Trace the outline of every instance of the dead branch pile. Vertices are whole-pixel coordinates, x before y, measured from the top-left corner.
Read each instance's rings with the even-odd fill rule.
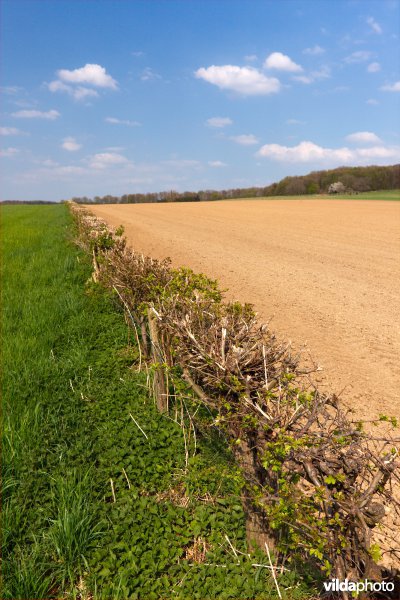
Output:
[[[249,518],[249,526],[256,543],[268,539],[281,554],[311,556],[329,574],[340,578],[358,579],[377,576],[376,565],[380,558],[380,549],[373,541],[373,529],[379,525],[388,511],[400,511],[391,488],[398,480],[398,449],[393,438],[374,439],[342,409],[336,396],[321,392],[311,383],[298,355],[293,355],[289,346],[279,341],[266,326],[260,326],[250,306],[223,302],[216,283],[187,269],[173,270],[167,260],[160,262],[141,255],[128,248],[119,231],[113,233],[104,224],[79,207],[71,206],[79,228],[79,243],[93,255],[94,277],[118,294],[140,339],[142,352],[155,363],[158,380],[158,407],[167,411],[168,387],[165,376],[172,367],[179,366],[181,374],[196,395],[213,412],[214,424],[226,431],[247,483],[243,492],[243,502]]]

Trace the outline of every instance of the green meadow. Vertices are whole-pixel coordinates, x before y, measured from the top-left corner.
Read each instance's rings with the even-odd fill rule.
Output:
[[[171,416],[160,415],[148,390],[146,372],[138,372],[138,349],[116,301],[90,279],[91,263],[73,244],[73,222],[66,205],[48,206],[2,206],[2,536],[2,599],[24,599],[79,598],[83,599],[232,598],[278,599],[278,592],[264,553],[247,554],[243,511],[240,502],[241,477],[221,436],[197,432],[197,444]],[[292,564],[277,577],[282,597],[291,600],[309,598],[312,593],[311,581]]]
[[[349,200],[357,201],[358,200],[385,201],[400,201],[400,190],[382,190],[366,192],[362,192],[355,194],[314,194],[292,195],[286,195],[282,196],[276,195],[257,197],[241,198],[225,199],[222,201],[241,200],[258,200],[260,201],[273,200]]]
[[[328,197],[342,199],[363,200],[400,201],[400,190],[383,190],[377,191],[363,192],[356,194],[339,194],[330,196]]]

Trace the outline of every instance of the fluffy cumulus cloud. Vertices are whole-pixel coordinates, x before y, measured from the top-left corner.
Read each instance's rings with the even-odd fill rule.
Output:
[[[61,114],[56,110],[42,111],[36,110],[22,110],[12,113],[12,116],[16,118],[31,119],[37,119],[54,120],[58,118]]]
[[[356,158],[360,157],[368,160],[373,159],[389,159],[397,161],[400,160],[400,147],[387,147],[383,146],[373,146],[370,148],[360,148],[355,150]]]
[[[207,119],[206,124],[211,127],[218,128],[223,128],[232,124],[233,122],[230,118],[226,117],[214,117]]]
[[[266,59],[264,63],[264,68],[268,69],[272,69],[289,72],[302,72],[303,68],[299,65],[294,62],[290,57],[280,52],[272,52]]]
[[[66,93],[78,101],[85,100],[89,98],[94,98],[99,96],[98,92],[95,88],[109,89],[116,90],[118,86],[117,82],[107,73],[105,68],[97,64],[87,64],[83,67],[72,70],[63,69],[57,70],[57,79],[47,84],[49,91]]]
[[[75,87],[68,85],[61,81],[56,80],[48,83],[48,89],[52,92],[61,92],[66,93],[72,97],[76,100],[84,100],[91,97],[98,97],[99,95],[97,91],[93,89],[80,86]]]
[[[258,156],[284,162],[309,162],[322,159],[326,150],[309,141],[305,141],[294,147],[289,147],[277,144],[267,144],[261,147],[257,154]]]
[[[368,17],[366,21],[374,33],[378,34],[382,34],[383,32],[382,28],[378,22],[372,17]]]
[[[105,117],[105,122],[112,124],[121,125],[132,127],[139,126],[140,124],[139,122],[135,121],[127,120],[111,117],[107,117],[106,119]]]
[[[361,144],[381,144],[382,141],[375,133],[366,131],[357,132],[350,134],[346,136],[346,140],[352,143]]]
[[[107,73],[105,68],[97,64],[87,64],[83,67],[72,70],[62,69],[57,71],[58,79],[64,82],[72,84],[84,84],[91,85],[95,87],[117,89],[118,86],[116,81]]]
[[[222,89],[236,92],[244,96],[259,95],[266,95],[279,92],[281,86],[278,79],[268,77],[255,68],[249,67],[241,67],[233,65],[229,65],[217,66],[213,65],[207,68],[202,67],[195,72],[196,78],[202,79]]]
[[[400,81],[398,81],[392,84],[388,84],[381,87],[381,90],[385,91],[394,92],[400,92]]]
[[[358,148],[352,149],[344,147],[334,149],[322,147],[310,141],[304,141],[296,146],[289,147],[277,144],[267,144],[261,147],[256,156],[272,159],[276,161],[292,163],[306,163],[335,164],[339,165],[346,164],[366,164],[370,160],[400,160],[400,148],[396,147],[374,146],[366,148]]]
[[[82,146],[78,143],[76,142],[75,138],[71,137],[65,137],[61,145],[62,148],[70,152],[74,152],[79,150]]]
[[[235,142],[241,145],[249,146],[250,145],[254,145],[259,143],[259,140],[252,134],[241,134],[243,135],[232,136],[230,139]]]

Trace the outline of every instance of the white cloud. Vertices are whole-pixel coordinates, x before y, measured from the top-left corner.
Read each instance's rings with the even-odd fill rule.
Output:
[[[253,54],[251,55],[247,55],[244,57],[246,62],[253,62],[257,61],[258,58],[257,55]]]
[[[325,49],[319,46],[320,45],[315,45],[315,46],[308,48],[307,48],[303,50],[303,54],[314,56],[320,55],[324,53],[325,53]]]
[[[18,149],[13,147],[9,147],[0,151],[0,157],[6,157],[10,158],[16,155],[19,151]]]
[[[322,160],[325,150],[311,142],[305,141],[296,146],[292,147],[283,146],[278,144],[267,144],[261,147],[257,154],[258,156],[263,157],[270,158],[274,160],[285,162],[309,162],[315,160]]]
[[[218,128],[222,128],[231,125],[233,122],[230,118],[226,117],[215,117],[207,119],[206,123],[211,127]]]
[[[291,72],[302,72],[303,68],[290,59],[290,57],[280,52],[273,52],[266,58],[264,64],[264,68],[284,71]]]
[[[141,77],[139,78],[143,81],[153,81],[162,79],[162,77],[152,69],[150,67],[146,67],[143,71]]]
[[[329,78],[331,77],[331,71],[329,66],[324,65],[318,70],[314,70],[308,75],[299,75],[293,76],[293,79],[302,83],[306,84],[310,84],[316,81]]]
[[[88,172],[82,167],[72,165],[68,165],[66,166],[62,166],[56,167],[53,171],[54,174],[58,176],[73,175],[78,175],[85,174]]]
[[[379,104],[379,102],[375,99],[369,99],[365,102],[369,105],[371,105],[375,106]]]
[[[210,167],[217,168],[226,167],[227,165],[226,163],[216,160],[218,161],[209,161],[208,164]]]
[[[120,154],[116,153],[108,152],[110,153],[99,153],[92,156],[89,161],[89,167],[96,169],[103,169],[114,166],[119,165],[125,165],[129,162],[127,158]]]
[[[3,94],[10,95],[14,95],[21,92],[24,89],[18,86],[1,86],[0,88],[0,92]]]
[[[87,169],[79,166],[69,165],[62,166],[51,160],[46,160],[42,161],[34,161],[41,165],[39,168],[28,171],[21,174],[21,179],[30,183],[42,183],[50,181],[71,181],[76,182],[76,177],[84,175],[90,175],[90,171]]]
[[[54,110],[50,110],[46,112],[41,111],[37,110],[22,110],[12,113],[12,116],[16,118],[27,118],[25,119],[34,118],[50,120],[56,120],[60,115],[59,111]]]
[[[307,76],[303,75],[304,76],[294,76],[293,79],[302,83],[306,84],[310,84],[314,82],[314,80],[311,76]]]
[[[345,139],[351,143],[368,144],[379,144],[383,142],[375,133],[366,131],[361,132],[357,132],[347,135]]]
[[[368,72],[373,73],[379,72],[381,69],[381,67],[379,63],[377,62],[373,62],[368,65],[367,70]]]
[[[58,80],[55,80],[46,85],[51,92],[59,92],[57,91],[65,92],[69,92],[73,89],[69,86],[62,82]]]
[[[327,163],[340,165],[343,164],[366,164],[371,160],[381,159],[384,160],[400,160],[400,147],[396,147],[374,146],[370,148],[361,148],[351,149],[344,147],[335,149],[322,147],[310,141],[304,141],[296,146],[290,147],[277,144],[269,144],[262,146],[256,155],[261,157],[268,158],[281,162],[300,163]]]
[[[371,28],[374,33],[381,34],[383,33],[382,27],[380,25],[373,17],[368,17],[366,21],[367,23]]]
[[[110,147],[103,148],[105,152],[118,153],[120,154],[121,152],[125,150],[126,149],[122,146],[110,146]]]
[[[233,136],[230,139],[235,142],[241,145],[254,145],[260,142],[259,141],[253,134],[241,134],[243,135]]]
[[[9,136],[24,135],[24,133],[18,129],[14,127],[0,127],[0,135],[5,136]]]
[[[61,147],[66,150],[72,152],[78,151],[82,147],[81,144],[77,143],[74,137],[65,137],[61,146]]]
[[[396,160],[400,160],[400,148],[395,148],[397,147],[392,148],[381,146],[373,146],[375,147],[358,149],[357,148],[356,152],[358,156],[363,157],[367,159],[384,158]]]
[[[132,56],[136,57],[140,57],[144,56],[145,53],[142,51],[135,51],[131,53],[132,55]]]
[[[372,57],[372,52],[364,50],[359,50],[361,51],[356,51],[351,54],[344,59],[344,62],[348,64],[355,64],[367,61],[368,60]]]
[[[305,124],[305,122],[297,119],[295,119],[291,118],[293,119],[288,119],[286,122],[286,124],[291,125],[298,125]]]
[[[83,100],[88,98],[89,97],[98,97],[99,95],[97,91],[92,89],[87,88],[80,86],[76,87],[78,88],[73,89],[72,94],[73,98],[77,100]]]
[[[59,80],[55,80],[46,85],[51,92],[62,92],[68,94],[76,100],[83,100],[89,97],[98,97],[99,95],[97,91],[93,89],[88,88],[81,86],[75,87],[68,85],[63,82]]]
[[[62,69],[57,71],[57,74],[60,80],[67,83],[78,84],[85,84],[92,85],[96,87],[104,88],[117,89],[118,85],[116,81],[107,73],[105,68],[97,64],[87,64],[83,67],[73,70]]]
[[[381,87],[380,89],[384,91],[396,92],[400,92],[400,81],[398,81],[392,84],[388,84]]]
[[[312,71],[311,74],[314,80],[330,78],[331,74],[330,66],[324,65],[318,70]]]
[[[133,127],[138,126],[141,124],[140,123],[136,121],[127,120],[123,120],[116,118],[112,117],[108,117],[104,120],[108,123],[112,124],[123,125]]]
[[[266,95],[278,92],[281,86],[278,79],[267,77],[257,69],[250,67],[241,67],[232,65],[217,66],[213,65],[207,68],[202,67],[195,72],[195,77],[202,79],[222,89],[230,90],[246,96],[253,95]]]

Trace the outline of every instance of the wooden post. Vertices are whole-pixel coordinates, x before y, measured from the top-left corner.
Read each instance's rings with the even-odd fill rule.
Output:
[[[160,364],[164,363],[162,350],[160,346],[157,325],[156,318],[153,309],[149,307],[148,315],[149,331],[151,343],[151,349],[153,361],[157,365],[154,372],[154,388],[158,410],[161,412],[167,412],[168,408],[168,393],[164,371]]]
[[[144,317],[140,317],[140,327],[142,344],[142,348],[143,354],[146,359],[150,359],[150,353],[148,339],[148,334],[146,325],[146,321]]]
[[[249,551],[254,551],[257,547],[265,551],[265,544],[272,549],[275,547],[275,540],[268,532],[268,525],[262,510],[255,505],[250,492],[244,488],[241,495],[241,500],[246,520],[246,538]],[[251,440],[247,439],[246,441],[242,441],[235,449],[235,458],[242,471],[249,479],[260,483],[260,474],[254,460],[254,454],[251,447]]]

